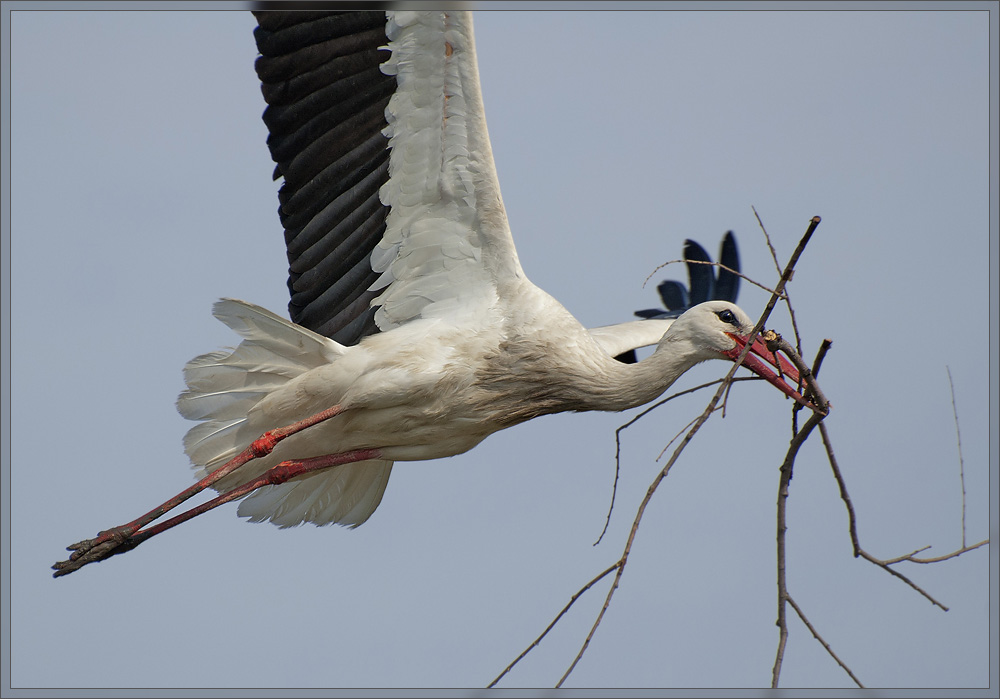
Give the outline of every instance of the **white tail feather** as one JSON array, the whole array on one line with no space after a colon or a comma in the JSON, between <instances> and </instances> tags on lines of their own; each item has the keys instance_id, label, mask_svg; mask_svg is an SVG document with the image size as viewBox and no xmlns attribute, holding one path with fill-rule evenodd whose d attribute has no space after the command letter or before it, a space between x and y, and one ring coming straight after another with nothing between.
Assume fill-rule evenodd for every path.
<instances>
[{"instance_id":1,"label":"white tail feather","mask_svg":"<svg viewBox=\"0 0 1000 699\"><path fill-rule=\"evenodd\" d=\"M213 306L213 314L245 339L232 352L218 351L201 355L191 360L183 370L187 388L178 398L177 408L185 418L202 422L189 430L184 439L185 451L202 476L212 472L237 455L259 436L259 429L248 425L247 415L263 398L304 372L333 362L344 353L344 347L255 305L232 299L222 299ZM254 521L269 520L282 528L310 522L320 525L336 523L354 527L366 521L380 502L391 471L392 461L366 461L342 466L308 475L277 486L267 486L246 497L237 513ZM243 467L250 475L239 476L239 471L215 484L221 490L227 490L260 473L260 468Z\"/></svg>"},{"instance_id":2,"label":"white tail feather","mask_svg":"<svg viewBox=\"0 0 1000 699\"><path fill-rule=\"evenodd\" d=\"M391 471L392 461L365 461L339 466L329 473L323 472L256 491L241 502L237 513L256 522L267 520L283 528L310 522L320 525L334 523L355 527L367 520L380 503Z\"/></svg>"}]
</instances>

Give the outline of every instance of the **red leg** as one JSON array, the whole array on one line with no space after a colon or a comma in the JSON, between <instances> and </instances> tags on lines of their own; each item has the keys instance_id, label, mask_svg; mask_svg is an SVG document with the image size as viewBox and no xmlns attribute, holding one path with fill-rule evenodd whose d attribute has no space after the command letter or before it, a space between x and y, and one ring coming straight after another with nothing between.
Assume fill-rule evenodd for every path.
<instances>
[{"instance_id":1,"label":"red leg","mask_svg":"<svg viewBox=\"0 0 1000 699\"><path fill-rule=\"evenodd\" d=\"M230 501L240 498L266 485L277 485L304 474L343 464L380 458L381 452L377 449L365 449L298 460L290 460L279 463L260 476L213 499L147 529L138 531L127 538L123 545L129 550L151 537Z\"/></svg>"},{"instance_id":2,"label":"red leg","mask_svg":"<svg viewBox=\"0 0 1000 699\"><path fill-rule=\"evenodd\" d=\"M69 560L56 563L54 577L64 576L88 563L130 550L152 533L134 542L132 537L144 526L157 519L186 500L205 489L251 460L269 455L277 444L287 437L309 427L334 417L342 411L341 406L335 406L310 417L287 426L266 432L242 452L218 469L187 489L138 518L121 526L100 532L97 537L79 542L66 548L72 552ZM263 482L256 487L267 484Z\"/></svg>"}]
</instances>

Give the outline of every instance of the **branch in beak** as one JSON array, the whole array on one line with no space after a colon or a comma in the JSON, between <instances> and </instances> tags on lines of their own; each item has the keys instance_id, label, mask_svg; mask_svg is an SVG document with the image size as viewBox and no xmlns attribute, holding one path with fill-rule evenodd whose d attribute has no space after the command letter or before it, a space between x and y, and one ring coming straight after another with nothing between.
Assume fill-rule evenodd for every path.
<instances>
[{"instance_id":1,"label":"branch in beak","mask_svg":"<svg viewBox=\"0 0 1000 699\"><path fill-rule=\"evenodd\" d=\"M805 407L815 408L799 391L800 377L798 369L782 355L770 352L762 340L758 337L751 346L749 351L743 361L742 365L770 383ZM734 348L722 354L734 362L747 344L747 337L731 333L725 333L737 343Z\"/></svg>"}]
</instances>

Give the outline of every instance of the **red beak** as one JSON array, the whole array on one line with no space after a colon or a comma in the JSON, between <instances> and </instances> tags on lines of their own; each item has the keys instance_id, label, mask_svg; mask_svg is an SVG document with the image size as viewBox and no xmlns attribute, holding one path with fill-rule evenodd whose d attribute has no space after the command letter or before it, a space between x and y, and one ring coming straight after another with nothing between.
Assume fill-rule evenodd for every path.
<instances>
[{"instance_id":1,"label":"red beak","mask_svg":"<svg viewBox=\"0 0 1000 699\"><path fill-rule=\"evenodd\" d=\"M762 340L758 337L751 346L749 351L743 361L742 365L770 383L805 407L814 408L813 404L806 400L800 392L800 374L794 365L782 355L770 352ZM747 337L731 333L726 333L736 342L736 346L723 354L728 358L735 361L747 343Z\"/></svg>"}]
</instances>

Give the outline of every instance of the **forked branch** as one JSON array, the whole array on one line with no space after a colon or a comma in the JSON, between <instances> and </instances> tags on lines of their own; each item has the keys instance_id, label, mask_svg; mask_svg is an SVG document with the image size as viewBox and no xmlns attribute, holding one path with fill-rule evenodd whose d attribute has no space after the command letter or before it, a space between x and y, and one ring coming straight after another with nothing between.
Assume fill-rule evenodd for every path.
<instances>
[{"instance_id":1,"label":"forked branch","mask_svg":"<svg viewBox=\"0 0 1000 699\"><path fill-rule=\"evenodd\" d=\"M608 568L581 588L538 638L493 681L491 687L533 648L534 648L583 592L614 569L615 576L601 609L577 655L555 687L561 687L583 656L609 607L622 576L645 510L656 491L693 437L714 412L729 388L734 376L754 341L761 332L777 301L783 297L783 289L794 272L794 266L820 221L820 217L814 217L787 264L758 322L750 333L746 344L705 409L690 427L661 470L650 485L645 496L639 506L620 558ZM810 373L806 381L810 387L814 382ZM816 412L817 423L826 413ZM814 394L822 395L816 386Z\"/></svg>"},{"instance_id":2,"label":"forked branch","mask_svg":"<svg viewBox=\"0 0 1000 699\"><path fill-rule=\"evenodd\" d=\"M887 559L882 559L872 555L861 547L859 539L856 513L834 453L831 441L825 425L820 425L820 432L831 469L840 489L840 493L848 513L848 527L855 557L861 557L901 580L943 611L948 611L948 607L939 601L905 575L890 566L906 561L917 563L935 563L951 559L989 544L989 538L970 546L964 545L952 552L934 558L917 558L916 554L928 549L930 547L924 547L904 555Z\"/></svg>"},{"instance_id":3,"label":"forked branch","mask_svg":"<svg viewBox=\"0 0 1000 699\"><path fill-rule=\"evenodd\" d=\"M879 559L866 551L860 546L856 513L836 458L826 424L821 422L818 426L830 466L848 513L848 529L855 556L863 558L896 577L944 611L949 609L909 578L891 566L904 562L929 564L945 561L981 547L989 543L988 539L970 546L966 544L965 531L964 468L960 466L963 496L962 513L962 546L956 550L941 556L920 558L916 555L930 548L923 547L910 553L888 559ZM787 528L785 507L794 455L801 443L799 436L811 429L812 418L796 434L782 468L781 485L779 489L778 522L778 586L779 608L778 614L779 638L775 663L772 674L772 688L777 688L788 633L785 603L791 605L807 627L833 658L859 687L863 686L858 678L822 638L806 618L804 613L795 603L788 591L785 580L785 556L784 539ZM828 339L821 347L812 370L812 375L818 374L819 368L829 346ZM826 403L826 397L819 392L812 398L821 406ZM789 354L801 372L802 367L793 354ZM957 414L952 393L953 406L958 434ZM776 343L776 348L787 350L780 341Z\"/></svg>"}]
</instances>

